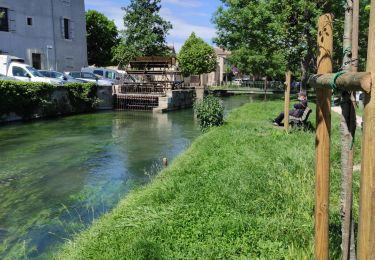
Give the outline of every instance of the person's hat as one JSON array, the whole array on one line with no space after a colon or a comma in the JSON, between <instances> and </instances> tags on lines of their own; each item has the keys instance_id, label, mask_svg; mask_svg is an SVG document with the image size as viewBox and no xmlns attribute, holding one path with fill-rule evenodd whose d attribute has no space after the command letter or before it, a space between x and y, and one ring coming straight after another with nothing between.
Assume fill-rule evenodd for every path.
<instances>
[{"instance_id":1,"label":"person's hat","mask_svg":"<svg viewBox=\"0 0 375 260\"><path fill-rule=\"evenodd\" d=\"M302 91L298 93L298 96L303 96L307 97L307 93L304 91Z\"/></svg>"}]
</instances>

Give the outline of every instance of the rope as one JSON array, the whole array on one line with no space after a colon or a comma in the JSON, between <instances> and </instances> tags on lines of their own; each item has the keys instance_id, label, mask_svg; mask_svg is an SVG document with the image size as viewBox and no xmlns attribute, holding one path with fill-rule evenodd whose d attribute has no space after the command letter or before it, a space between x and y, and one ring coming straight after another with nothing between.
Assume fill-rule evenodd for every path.
<instances>
[{"instance_id":1,"label":"rope","mask_svg":"<svg viewBox=\"0 0 375 260\"><path fill-rule=\"evenodd\" d=\"M336 73L335 73L331 80L329 84L331 88L333 91L334 92L337 90L337 87L336 82L338 78L342 75L346 73L346 71L340 71ZM334 93L333 93L332 92L331 105L331 107L333 103L334 105Z\"/></svg>"},{"instance_id":2,"label":"rope","mask_svg":"<svg viewBox=\"0 0 375 260\"><path fill-rule=\"evenodd\" d=\"M336 73L335 73L330 82L330 87L331 85L332 90L337 90L337 87L336 82L339 77L346 73L346 71L340 71Z\"/></svg>"}]
</instances>

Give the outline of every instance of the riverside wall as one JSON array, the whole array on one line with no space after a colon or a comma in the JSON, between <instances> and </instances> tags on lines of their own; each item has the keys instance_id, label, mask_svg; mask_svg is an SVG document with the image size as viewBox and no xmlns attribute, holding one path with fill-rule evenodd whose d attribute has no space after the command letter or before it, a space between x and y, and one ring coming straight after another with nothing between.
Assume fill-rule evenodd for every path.
<instances>
[{"instance_id":1,"label":"riverside wall","mask_svg":"<svg viewBox=\"0 0 375 260\"><path fill-rule=\"evenodd\" d=\"M55 106L56 111L54 112L54 116L62 116L67 115L76 114L73 109L72 105L70 104L68 91L62 87L52 92L50 100ZM105 110L109 110L113 109L113 105L112 86L98 86L97 88L96 95L99 101L97 105L95 110L100 111ZM26 119L18 115L14 112L11 112L7 114L0 115L0 123L12 122L25 120ZM40 112L36 113L31 119L34 119L52 117L46 111L42 112L42 108L40 108Z\"/></svg>"}]
</instances>

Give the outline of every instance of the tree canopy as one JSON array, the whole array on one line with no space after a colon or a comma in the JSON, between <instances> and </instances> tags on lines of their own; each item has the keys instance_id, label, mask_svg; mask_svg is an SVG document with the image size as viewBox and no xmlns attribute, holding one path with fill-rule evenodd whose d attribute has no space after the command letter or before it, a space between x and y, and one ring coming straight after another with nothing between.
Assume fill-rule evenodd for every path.
<instances>
[{"instance_id":1,"label":"tree canopy","mask_svg":"<svg viewBox=\"0 0 375 260\"><path fill-rule=\"evenodd\" d=\"M328 12L333 13L335 17L335 63L339 66L342 53L343 20L345 11L345 0L339 0L312 1L306 0L283 0L255 1L239 0L235 1L227 0L222 0L222 4L215 13L213 20L216 25L218 33L214 40L219 46L232 51L232 63L238 67L241 71L259 77L264 76L283 77L285 70L292 70L295 75L300 75L306 84L308 72L315 71L316 49L316 22L319 15ZM368 25L368 19L362 16L366 16L365 9L366 3L362 3L361 14L361 35L360 39L367 38L363 33ZM366 48L361 40L362 50ZM363 1L368 4L369 0Z\"/></svg>"},{"instance_id":2,"label":"tree canopy","mask_svg":"<svg viewBox=\"0 0 375 260\"><path fill-rule=\"evenodd\" d=\"M214 48L208 44L201 38L197 37L195 33L193 32L181 48L178 56L179 66L181 71L184 76L195 75L199 75L211 72L216 70L217 64L217 57Z\"/></svg>"},{"instance_id":3,"label":"tree canopy","mask_svg":"<svg viewBox=\"0 0 375 260\"><path fill-rule=\"evenodd\" d=\"M94 64L98 66L106 66L111 64L112 56L112 48L118 44L118 31L116 26L114 22L110 20L100 12L92 10L86 11L86 22L87 38L88 58L88 62L91 66Z\"/></svg>"},{"instance_id":4,"label":"tree canopy","mask_svg":"<svg viewBox=\"0 0 375 260\"><path fill-rule=\"evenodd\" d=\"M120 45L114 50L114 61L118 63L121 66L126 66L131 59L137 56L156 56L169 54L169 50L166 44L166 37L170 29L172 29L172 25L169 21L165 21L159 14L161 8L160 4L161 0L131 0L130 4L126 7L121 8L126 12L123 18L125 28L122 32Z\"/></svg>"}]
</instances>

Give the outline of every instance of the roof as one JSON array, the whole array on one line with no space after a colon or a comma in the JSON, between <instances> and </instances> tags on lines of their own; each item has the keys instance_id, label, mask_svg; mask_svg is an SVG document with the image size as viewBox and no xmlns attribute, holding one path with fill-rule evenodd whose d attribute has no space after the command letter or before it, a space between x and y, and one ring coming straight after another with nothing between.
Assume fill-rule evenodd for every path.
<instances>
[{"instance_id":1,"label":"roof","mask_svg":"<svg viewBox=\"0 0 375 260\"><path fill-rule=\"evenodd\" d=\"M221 56L228 56L232 53L229 51L225 50L221 48L216 47L214 48L216 55Z\"/></svg>"},{"instance_id":2,"label":"roof","mask_svg":"<svg viewBox=\"0 0 375 260\"><path fill-rule=\"evenodd\" d=\"M158 56L150 56L146 57L138 57L131 61L130 62L130 66L133 68L165 68L171 66L176 65L176 58L172 57Z\"/></svg>"}]
</instances>

